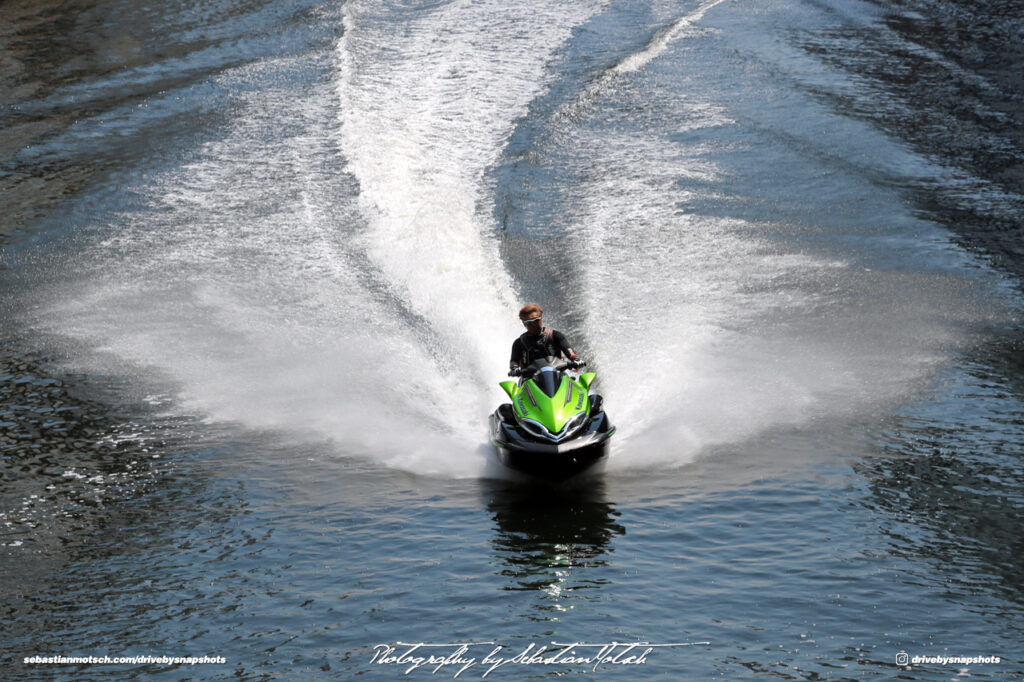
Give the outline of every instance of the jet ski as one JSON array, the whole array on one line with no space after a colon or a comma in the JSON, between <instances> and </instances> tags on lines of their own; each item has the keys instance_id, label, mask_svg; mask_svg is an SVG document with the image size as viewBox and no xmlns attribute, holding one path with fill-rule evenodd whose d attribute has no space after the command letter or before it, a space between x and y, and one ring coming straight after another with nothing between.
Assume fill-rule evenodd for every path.
<instances>
[{"instance_id":1,"label":"jet ski","mask_svg":"<svg viewBox=\"0 0 1024 682\"><path fill-rule=\"evenodd\" d=\"M503 404L489 417L490 437L497 450L499 459L505 466L531 476L555 482L563 481L588 469L606 456L609 440L615 431L603 409L602 396L589 393L597 374L576 372L582 364L569 363L559 358L548 357L537 361L522 370L517 381L504 381L500 383L512 402Z\"/></svg>"}]
</instances>

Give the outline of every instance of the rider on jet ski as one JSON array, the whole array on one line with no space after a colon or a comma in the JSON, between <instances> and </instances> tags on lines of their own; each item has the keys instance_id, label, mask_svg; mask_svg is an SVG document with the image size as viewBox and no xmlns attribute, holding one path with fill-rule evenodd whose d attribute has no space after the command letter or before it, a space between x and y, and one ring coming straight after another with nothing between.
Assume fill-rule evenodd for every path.
<instances>
[{"instance_id":1,"label":"rider on jet ski","mask_svg":"<svg viewBox=\"0 0 1024 682\"><path fill-rule=\"evenodd\" d=\"M542 309L540 305L533 303L524 306L518 314L527 331L516 339L512 347L509 376L519 376L522 370L538 359L565 356L572 366L579 366L581 362L561 332L542 326Z\"/></svg>"},{"instance_id":2,"label":"rider on jet ski","mask_svg":"<svg viewBox=\"0 0 1024 682\"><path fill-rule=\"evenodd\" d=\"M520 310L520 318L528 330L513 344L510 375L520 377L519 381L501 381L500 385L511 401L500 405L489 417L489 434L500 462L507 467L529 476L555 482L564 481L592 467L607 456L610 438L616 431L603 409L603 398L590 390L597 375L588 372L578 376L565 370L583 365L563 335L557 331L542 326L540 305L529 303ZM561 360L562 355L567 356L568 362Z\"/></svg>"}]
</instances>

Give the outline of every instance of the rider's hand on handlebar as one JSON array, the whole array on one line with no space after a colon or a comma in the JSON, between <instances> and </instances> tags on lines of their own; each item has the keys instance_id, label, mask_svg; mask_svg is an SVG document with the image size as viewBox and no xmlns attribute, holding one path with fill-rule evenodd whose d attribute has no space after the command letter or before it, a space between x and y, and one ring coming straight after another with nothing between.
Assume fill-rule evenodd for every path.
<instances>
[{"instance_id":1,"label":"rider's hand on handlebar","mask_svg":"<svg viewBox=\"0 0 1024 682\"><path fill-rule=\"evenodd\" d=\"M517 367L518 368L511 368L509 372L508 371L508 376L513 377L517 377L521 375L522 373L522 369Z\"/></svg>"}]
</instances>

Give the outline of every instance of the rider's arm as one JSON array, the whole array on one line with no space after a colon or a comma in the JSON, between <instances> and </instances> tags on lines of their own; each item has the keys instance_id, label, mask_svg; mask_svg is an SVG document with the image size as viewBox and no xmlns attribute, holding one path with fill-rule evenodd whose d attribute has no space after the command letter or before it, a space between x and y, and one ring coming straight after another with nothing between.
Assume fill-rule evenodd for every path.
<instances>
[{"instance_id":1,"label":"rider's arm","mask_svg":"<svg viewBox=\"0 0 1024 682\"><path fill-rule=\"evenodd\" d=\"M570 347L566 338L562 333L557 330L553 332L553 339L558 345L561 352L566 358L573 359L577 359L575 351Z\"/></svg>"},{"instance_id":2,"label":"rider's arm","mask_svg":"<svg viewBox=\"0 0 1024 682\"><path fill-rule=\"evenodd\" d=\"M512 346L510 361L510 370L520 369L520 361L523 351L521 340L517 338Z\"/></svg>"}]
</instances>

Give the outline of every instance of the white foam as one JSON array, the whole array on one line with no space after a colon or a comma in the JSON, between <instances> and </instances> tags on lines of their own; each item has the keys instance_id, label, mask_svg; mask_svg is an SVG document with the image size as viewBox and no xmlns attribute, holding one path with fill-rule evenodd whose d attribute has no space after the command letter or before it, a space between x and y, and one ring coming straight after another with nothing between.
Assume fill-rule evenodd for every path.
<instances>
[{"instance_id":1,"label":"white foam","mask_svg":"<svg viewBox=\"0 0 1024 682\"><path fill-rule=\"evenodd\" d=\"M710 10L726 0L708 0L700 5L696 10L672 20L667 26L656 32L649 42L640 50L627 55L610 67L599 74L574 100L567 104L559 114L561 118L574 118L590 106L593 101L617 81L629 75L640 71L664 54L674 42L699 34L698 24Z\"/></svg>"},{"instance_id":2,"label":"white foam","mask_svg":"<svg viewBox=\"0 0 1024 682\"><path fill-rule=\"evenodd\" d=\"M383 13L383 3L370 0L345 4L345 33L339 45L342 150L360 186L359 205L368 225L364 240L368 254L412 310L434 321L437 329L454 349L472 349L468 356L481 371L476 378L492 376L507 364L507 341L517 333L511 324L518 303L497 252L492 215L493 199L483 187L484 172L497 159L518 118L526 114L529 103L545 90L549 74L544 69L553 52L570 36L571 29L597 8L587 3L562 2L534 3L527 12L499 1L472 2L460 0L403 17L400 31Z\"/></svg>"},{"instance_id":3,"label":"white foam","mask_svg":"<svg viewBox=\"0 0 1024 682\"><path fill-rule=\"evenodd\" d=\"M715 446L749 440L776 429L840 422L893 403L917 388L945 358L960 321L972 316L964 299L948 295L957 285L925 267L921 272L870 272L855 261L789 246L773 237L787 226L690 211L689 206L712 203L717 187L728 188L732 180L714 159L728 157L726 140L744 139L738 125L713 98L719 93L677 64L671 84L642 70L667 54L671 42L701 36L685 29L717 3L708 3L701 10L674 23L639 53L626 58L610 73L623 79L623 88L590 88L585 115L569 121L560 139L573 166L566 174L563 212L574 217L568 227L581 280L573 307L583 314L582 330L599 365L601 393L619 430L610 470L682 464ZM913 243L920 246L929 227L920 224ZM700 53L685 54L701 76ZM817 124L822 112L804 109L803 115ZM900 213L900 198L893 196L890 211ZM931 240L944 242L941 232L932 229ZM814 174L815 166L807 159L805 173ZM608 111L629 121L609 120ZM672 138L685 129L685 141ZM658 116L643 115L656 106Z\"/></svg>"},{"instance_id":4,"label":"white foam","mask_svg":"<svg viewBox=\"0 0 1024 682\"><path fill-rule=\"evenodd\" d=\"M613 75L619 76L639 71L664 53L673 42L688 35L688 32L695 29L695 25L703 19L708 11L726 0L711 0L701 4L696 10L677 19L664 29L658 32L644 49L629 55L620 61L610 70Z\"/></svg>"},{"instance_id":5,"label":"white foam","mask_svg":"<svg viewBox=\"0 0 1024 682\"><path fill-rule=\"evenodd\" d=\"M420 10L375 0L344 2L344 34L332 53L266 61L226 73L219 85L237 101L223 138L207 143L178 165L132 188L137 205L97 228L107 237L90 247L40 311L41 326L88 341L113 361L112 372L138 367L176 389L180 408L219 421L336 443L337 450L417 473L469 476L482 472L486 414L504 397L495 384L504 374L519 301L494 241L493 197L485 179L517 124L551 83L550 64L577 27L602 8L589 2L538 2L525 9L495 0L456 0ZM702 35L693 28L719 0L669 22L641 51L624 58L569 104L599 121L553 115L570 169L557 188L581 294L559 307L579 315L610 414L620 427L612 468L685 462L706 447L754 437L772 428L830 418L901 392L933 367L950 330L936 318L925 278L862 273L853 262L780 247L770 237L774 224L696 214L686 208L695 199L708 200L731 180L714 160L714 131L736 125L729 102L709 96L706 83L679 76L667 91L645 81L628 106L600 108L611 78L635 85L681 41ZM600 118L661 106L657 116L609 127ZM685 130L686 144L670 139Z\"/></svg>"},{"instance_id":6,"label":"white foam","mask_svg":"<svg viewBox=\"0 0 1024 682\"><path fill-rule=\"evenodd\" d=\"M486 440L486 415L504 396L496 385L506 372L508 347L515 336L518 301L497 251L491 207L483 176L532 100L546 90L548 62L576 25L600 8L588 2L540 2L527 13L503 3L456 1L420 11L369 0L344 3L344 34L333 53L268 60L225 73L217 84L236 101L224 136L188 153L183 163L130 188L138 205L96 228L105 237L91 246L54 291L39 324L58 333L87 340L98 352L80 359L92 371L141 371L174 387L180 409L222 422L337 443L337 450L415 472L460 476L480 474L485 462L478 449Z\"/></svg>"}]
</instances>

